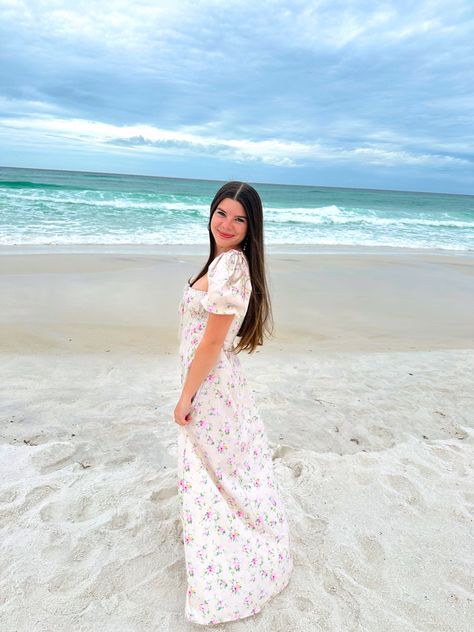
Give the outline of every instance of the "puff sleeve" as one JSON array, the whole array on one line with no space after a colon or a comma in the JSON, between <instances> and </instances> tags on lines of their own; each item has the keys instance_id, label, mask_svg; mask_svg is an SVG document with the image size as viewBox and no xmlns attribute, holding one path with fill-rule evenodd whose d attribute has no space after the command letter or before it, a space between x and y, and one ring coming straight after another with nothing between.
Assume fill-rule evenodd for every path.
<instances>
[{"instance_id":1,"label":"puff sleeve","mask_svg":"<svg viewBox=\"0 0 474 632\"><path fill-rule=\"evenodd\" d=\"M251 290L251 286L247 260L242 252L235 250L231 250L220 254L210 264L208 270L208 291L200 302L206 311L218 314L234 314L245 313L248 305Z\"/></svg>"}]
</instances>

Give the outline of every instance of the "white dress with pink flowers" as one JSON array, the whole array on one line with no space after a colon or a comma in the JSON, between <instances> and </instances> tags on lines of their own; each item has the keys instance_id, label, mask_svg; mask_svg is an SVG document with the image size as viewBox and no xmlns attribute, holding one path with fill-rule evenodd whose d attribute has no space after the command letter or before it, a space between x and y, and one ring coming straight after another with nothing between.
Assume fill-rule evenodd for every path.
<instances>
[{"instance_id":1,"label":"white dress with pink flowers","mask_svg":"<svg viewBox=\"0 0 474 632\"><path fill-rule=\"evenodd\" d=\"M233 249L220 254L211 263L208 270L208 292L197 290L186 284L179 308L181 379L182 385L205 329L209 312L235 315L216 363L196 393L191 410L191 423L179 427L178 454L178 491L180 500L187 579L185 616L188 621L200 624L215 624L247 617L260 611L264 604L288 584L293 567L287 517L273 469L273 464L264 427L245 377L242 372L239 357L231 348L247 310L252 289L247 259L242 251Z\"/></svg>"}]
</instances>

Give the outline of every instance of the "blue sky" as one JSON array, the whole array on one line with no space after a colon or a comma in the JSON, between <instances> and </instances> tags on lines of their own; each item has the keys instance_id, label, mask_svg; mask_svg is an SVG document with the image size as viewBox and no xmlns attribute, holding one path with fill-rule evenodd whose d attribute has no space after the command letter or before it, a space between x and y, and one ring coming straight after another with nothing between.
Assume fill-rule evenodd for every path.
<instances>
[{"instance_id":1,"label":"blue sky","mask_svg":"<svg viewBox=\"0 0 474 632\"><path fill-rule=\"evenodd\" d=\"M311 2L205 0L82 2L0 0L0 165L69 169L244 181L474 193L474 4L473 0L365 1L315 0Z\"/></svg>"}]
</instances>

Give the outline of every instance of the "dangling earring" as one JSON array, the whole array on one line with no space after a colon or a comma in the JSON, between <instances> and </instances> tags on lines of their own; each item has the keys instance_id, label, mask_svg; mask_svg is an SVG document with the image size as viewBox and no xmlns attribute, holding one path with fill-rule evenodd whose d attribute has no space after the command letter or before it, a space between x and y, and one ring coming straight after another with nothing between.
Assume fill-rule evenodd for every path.
<instances>
[{"instance_id":1,"label":"dangling earring","mask_svg":"<svg viewBox=\"0 0 474 632\"><path fill-rule=\"evenodd\" d=\"M246 249L248 237L246 237L244 241L243 248L242 248L244 252Z\"/></svg>"}]
</instances>

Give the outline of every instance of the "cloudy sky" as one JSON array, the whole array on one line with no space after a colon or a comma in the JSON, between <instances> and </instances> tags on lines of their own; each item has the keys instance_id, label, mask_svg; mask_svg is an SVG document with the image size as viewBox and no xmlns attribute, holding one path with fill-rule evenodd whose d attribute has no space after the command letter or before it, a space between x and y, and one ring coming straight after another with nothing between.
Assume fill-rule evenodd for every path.
<instances>
[{"instance_id":1,"label":"cloudy sky","mask_svg":"<svg viewBox=\"0 0 474 632\"><path fill-rule=\"evenodd\" d=\"M470 0L310 0L191 0L44 1L0 0L0 165L68 169L216 179L243 179L247 181L474 193L474 2Z\"/></svg>"}]
</instances>

